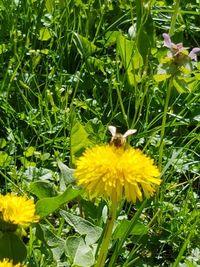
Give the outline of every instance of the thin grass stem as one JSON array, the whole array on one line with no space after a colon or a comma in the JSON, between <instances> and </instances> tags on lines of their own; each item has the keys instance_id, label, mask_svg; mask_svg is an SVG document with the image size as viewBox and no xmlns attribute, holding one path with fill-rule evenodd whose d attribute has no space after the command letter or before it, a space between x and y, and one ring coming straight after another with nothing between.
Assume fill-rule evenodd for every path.
<instances>
[{"instance_id":1,"label":"thin grass stem","mask_svg":"<svg viewBox=\"0 0 200 267\"><path fill-rule=\"evenodd\" d=\"M179 10L180 0L176 0L175 3L174 12L172 16L170 27L169 34L171 36L173 35L175 31L176 21Z\"/></svg>"},{"instance_id":2,"label":"thin grass stem","mask_svg":"<svg viewBox=\"0 0 200 267\"><path fill-rule=\"evenodd\" d=\"M164 140L165 130L166 124L167 114L169 103L171 92L173 85L173 78L171 78L169 84L169 86L167 90L167 93L165 101L163 116L162 120L161 131L160 141L159 154L159 165L158 163L160 170L162 167L163 152L164 146Z\"/></svg>"}]
</instances>

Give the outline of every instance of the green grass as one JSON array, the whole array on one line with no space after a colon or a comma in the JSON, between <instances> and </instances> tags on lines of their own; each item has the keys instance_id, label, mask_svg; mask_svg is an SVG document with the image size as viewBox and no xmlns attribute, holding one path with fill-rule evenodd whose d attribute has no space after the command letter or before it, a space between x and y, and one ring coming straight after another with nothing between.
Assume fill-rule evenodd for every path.
<instances>
[{"instance_id":1,"label":"green grass","mask_svg":"<svg viewBox=\"0 0 200 267\"><path fill-rule=\"evenodd\" d=\"M91 262L80 265L77 255L83 256L81 251L88 248L84 242L84 235L74 222L86 224L89 233L89 221L95 230L104 227L106 202L102 199L95 202L90 201L79 191L80 196L73 201L59 198L59 205L55 206L55 197L62 194L74 183L72 170L66 167L75 168L75 159L80 156L86 147L109 142L110 135L107 129L108 125L115 125L122 133L131 128L137 128L137 134L129 138L129 143L150 155L161 168L163 182L155 198L147 201L144 208L140 210L140 204L123 203L116 224L121 234L114 233L108 256L107 266L199 266L200 241L199 192L199 171L200 167L199 154L200 102L199 61L190 73L193 80L188 80L179 90L167 79L159 82L154 78L162 57L168 51L163 46L162 32L170 32L174 43L183 42L185 47L200 47L199 23L200 7L199 1L145 1L144 6L141 1L127 1L35 0L0 0L0 6L0 126L0 189L2 194L12 191L34 197L36 201L49 197L49 208L40 224L31 228L25 241L28 253L25 261L29 266L92 266L94 248L97 244L97 239L93 242L88 253ZM127 233L121 218L134 222L135 231ZM127 31L134 23L135 31L132 40Z\"/></svg>"}]
</instances>

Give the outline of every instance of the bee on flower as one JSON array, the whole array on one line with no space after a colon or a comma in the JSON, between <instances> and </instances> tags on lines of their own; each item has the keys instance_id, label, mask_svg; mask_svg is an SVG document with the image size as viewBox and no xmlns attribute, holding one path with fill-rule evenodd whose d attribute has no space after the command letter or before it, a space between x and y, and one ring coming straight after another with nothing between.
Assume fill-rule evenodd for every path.
<instances>
[{"instance_id":1,"label":"bee on flower","mask_svg":"<svg viewBox=\"0 0 200 267\"><path fill-rule=\"evenodd\" d=\"M118 134L115 126L109 126L109 131L111 132L112 136L110 144L97 145L91 148L86 149L82 156L76 162L77 167L75 173L77 184L84 187L90 198L97 197L104 197L110 199L115 202L118 202L124 198L134 203L138 200L142 201L143 197L144 196L148 198L153 195L159 185L160 185L161 181L159 177L160 173L158 169L154 164L152 159L144 154L143 152L130 146L125 146L126 142L126 137L136 132L135 129L128 130L125 134Z\"/></svg>"},{"instance_id":2,"label":"bee on flower","mask_svg":"<svg viewBox=\"0 0 200 267\"><path fill-rule=\"evenodd\" d=\"M112 138L110 142L110 144L115 146L118 147L125 147L126 143L126 139L128 136L133 134L137 132L137 130L135 129L131 129L127 130L124 134L118 133L117 134L117 130L115 126L109 126L108 128L111 134L112 134Z\"/></svg>"}]
</instances>

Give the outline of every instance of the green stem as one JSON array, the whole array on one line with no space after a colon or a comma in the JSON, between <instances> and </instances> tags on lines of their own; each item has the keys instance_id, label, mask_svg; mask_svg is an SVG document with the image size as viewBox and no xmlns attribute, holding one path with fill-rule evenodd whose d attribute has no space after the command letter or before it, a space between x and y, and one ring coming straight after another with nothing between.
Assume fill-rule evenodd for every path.
<instances>
[{"instance_id":1,"label":"green stem","mask_svg":"<svg viewBox=\"0 0 200 267\"><path fill-rule=\"evenodd\" d=\"M109 244L111 239L114 222L116 218L117 205L117 201L113 201L111 206L110 209L108 217L104 234L101 246L100 252L97 259L97 263L96 263L95 267L104 267L105 262L108 251Z\"/></svg>"},{"instance_id":2,"label":"green stem","mask_svg":"<svg viewBox=\"0 0 200 267\"><path fill-rule=\"evenodd\" d=\"M175 3L174 12L172 16L170 27L169 34L171 37L174 33L175 29L176 21L178 14L179 10L180 0L176 0Z\"/></svg>"},{"instance_id":3,"label":"green stem","mask_svg":"<svg viewBox=\"0 0 200 267\"><path fill-rule=\"evenodd\" d=\"M190 242L190 241L196 230L196 225L199 221L200 220L196 220L194 224L191 228L192 228L191 231L190 230L188 236L185 240L176 259L172 266L173 267L178 267L180 262L181 262L182 258L187 247Z\"/></svg>"},{"instance_id":4,"label":"green stem","mask_svg":"<svg viewBox=\"0 0 200 267\"><path fill-rule=\"evenodd\" d=\"M119 240L117 242L115 250L110 260L108 267L111 267L116 266L116 262L119 255L121 254L122 248L124 244L131 232L134 226L137 222L142 212L146 206L147 202L147 198L146 200L144 200L140 207L132 218L129 225L125 230L123 237ZM122 266L127 266L125 265L124 265ZM126 265L126 262L125 263Z\"/></svg>"},{"instance_id":5,"label":"green stem","mask_svg":"<svg viewBox=\"0 0 200 267\"><path fill-rule=\"evenodd\" d=\"M163 150L164 148L164 139L166 123L167 114L169 103L171 92L173 85L173 76L170 80L168 90L167 88L167 93L165 103L163 115L161 129L160 145L159 150L159 165L158 163L160 170L162 167Z\"/></svg>"},{"instance_id":6,"label":"green stem","mask_svg":"<svg viewBox=\"0 0 200 267\"><path fill-rule=\"evenodd\" d=\"M123 117L128 127L129 127L127 117L124 106L121 94L121 92L118 87L118 85L116 85L116 89L120 105Z\"/></svg>"},{"instance_id":7,"label":"green stem","mask_svg":"<svg viewBox=\"0 0 200 267\"><path fill-rule=\"evenodd\" d=\"M0 174L3 178L4 176L6 183L8 180L10 184L11 183L14 187L16 187L19 192L23 195L24 193L24 191L17 185L7 176L0 170Z\"/></svg>"}]
</instances>

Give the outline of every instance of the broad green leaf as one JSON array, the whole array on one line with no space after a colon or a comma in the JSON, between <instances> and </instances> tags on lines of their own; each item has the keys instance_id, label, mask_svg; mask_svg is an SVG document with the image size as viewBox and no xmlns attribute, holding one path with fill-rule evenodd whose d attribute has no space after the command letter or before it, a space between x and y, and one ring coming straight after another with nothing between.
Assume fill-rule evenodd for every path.
<instances>
[{"instance_id":1,"label":"broad green leaf","mask_svg":"<svg viewBox=\"0 0 200 267\"><path fill-rule=\"evenodd\" d=\"M46 1L45 5L48 12L48 13L52 13L54 9L55 4L55 0L46 0Z\"/></svg>"},{"instance_id":2,"label":"broad green leaf","mask_svg":"<svg viewBox=\"0 0 200 267\"><path fill-rule=\"evenodd\" d=\"M155 31L154 19L152 17L151 8L150 10L150 5L147 5L145 9L146 9L145 12L147 11L148 15L148 18L146 18L146 14L143 16L145 16L144 21L145 19L145 23L143 25L145 28L145 32L147 33L148 41L150 45L150 47L148 48L154 47L156 46L155 39L156 38Z\"/></svg>"},{"instance_id":3,"label":"broad green leaf","mask_svg":"<svg viewBox=\"0 0 200 267\"><path fill-rule=\"evenodd\" d=\"M188 91L186 92L190 91L190 92L198 88L199 88L199 82L196 76L196 75L194 76L184 77L183 79L179 79L184 82L184 84L187 84ZM185 86L186 89L186 85Z\"/></svg>"},{"instance_id":4,"label":"broad green leaf","mask_svg":"<svg viewBox=\"0 0 200 267\"><path fill-rule=\"evenodd\" d=\"M141 1L137 1L136 5L137 15L137 48L142 57L144 62L146 62L148 54L150 53L151 47L155 47L154 41L155 37L155 28L153 24L153 20L151 16L151 12L150 5L146 5Z\"/></svg>"},{"instance_id":5,"label":"broad green leaf","mask_svg":"<svg viewBox=\"0 0 200 267\"><path fill-rule=\"evenodd\" d=\"M74 171L74 169L70 169L68 166L63 163L58 159L57 162L59 168L61 173L60 176L60 187L61 191L65 190L68 185L75 182Z\"/></svg>"},{"instance_id":6,"label":"broad green leaf","mask_svg":"<svg viewBox=\"0 0 200 267\"><path fill-rule=\"evenodd\" d=\"M87 65L90 70L90 71L94 72L95 71L100 71L105 74L105 73L104 69L105 65L104 61L101 60L91 56L90 55L87 59Z\"/></svg>"},{"instance_id":7,"label":"broad green leaf","mask_svg":"<svg viewBox=\"0 0 200 267\"><path fill-rule=\"evenodd\" d=\"M132 69L133 67L132 63L133 65L134 45L134 41L130 40L128 40L125 36L121 35L119 35L117 39L117 52L118 52L120 56L122 61L125 68L126 69L130 68Z\"/></svg>"},{"instance_id":8,"label":"broad green leaf","mask_svg":"<svg viewBox=\"0 0 200 267\"><path fill-rule=\"evenodd\" d=\"M43 168L30 167L24 172L23 177L23 178L29 181L38 180L45 181L49 181L54 180L53 174L52 170Z\"/></svg>"},{"instance_id":9,"label":"broad green leaf","mask_svg":"<svg viewBox=\"0 0 200 267\"><path fill-rule=\"evenodd\" d=\"M5 147L7 142L6 141L4 138L0 138L0 149L4 148Z\"/></svg>"},{"instance_id":10,"label":"broad green leaf","mask_svg":"<svg viewBox=\"0 0 200 267\"><path fill-rule=\"evenodd\" d=\"M48 197L53 197L57 194L56 193L53 187L52 183L51 183L44 181L35 181L37 182L32 182L30 185L29 190L32 194L36 195L39 199L42 199Z\"/></svg>"},{"instance_id":11,"label":"broad green leaf","mask_svg":"<svg viewBox=\"0 0 200 267\"><path fill-rule=\"evenodd\" d=\"M13 158L6 153L7 152L1 151L0 152L0 167L7 167L10 163L12 159Z\"/></svg>"},{"instance_id":12,"label":"broad green leaf","mask_svg":"<svg viewBox=\"0 0 200 267\"><path fill-rule=\"evenodd\" d=\"M131 222L128 220L122 220L116 228L113 234L113 238L116 239L118 239L123 238L124 234L125 234L128 227L130 226ZM148 228L143 224L139 222L136 222L132 229L130 233L132 235L143 235L147 233L148 232Z\"/></svg>"},{"instance_id":13,"label":"broad green leaf","mask_svg":"<svg viewBox=\"0 0 200 267\"><path fill-rule=\"evenodd\" d=\"M124 228L123 226L124 233L120 239L117 247L115 251L116 254L113 254L112 258L111 256L111 261L113 260L113 256L115 259L115 255L118 255L122 249L122 248L128 237L131 233L131 232L136 224L144 208L145 208L147 203L147 199L145 199L140 205L138 208L138 209L134 215L131 219L129 224L128 224L124 230Z\"/></svg>"},{"instance_id":14,"label":"broad green leaf","mask_svg":"<svg viewBox=\"0 0 200 267\"><path fill-rule=\"evenodd\" d=\"M142 235L147 234L148 230L148 227L145 225L139 222L137 222L134 226L131 232L132 235Z\"/></svg>"},{"instance_id":15,"label":"broad green leaf","mask_svg":"<svg viewBox=\"0 0 200 267\"><path fill-rule=\"evenodd\" d=\"M105 46L106 47L108 47L112 46L117 43L117 40L120 35L121 35L123 34L119 31L108 31L105 36L106 41Z\"/></svg>"},{"instance_id":16,"label":"broad green leaf","mask_svg":"<svg viewBox=\"0 0 200 267\"><path fill-rule=\"evenodd\" d=\"M7 258L14 261L13 262L15 265L16 263L24 261L26 258L27 252L26 247L19 237L13 233L11 232L5 232L7 233L3 233L0 238L0 259Z\"/></svg>"},{"instance_id":17,"label":"broad green leaf","mask_svg":"<svg viewBox=\"0 0 200 267\"><path fill-rule=\"evenodd\" d=\"M29 161L24 157L20 157L20 159L21 163L25 166L24 167L28 169L29 168L37 166L36 165L36 163L31 161Z\"/></svg>"},{"instance_id":18,"label":"broad green leaf","mask_svg":"<svg viewBox=\"0 0 200 267\"><path fill-rule=\"evenodd\" d=\"M135 2L136 6L136 10L137 24L137 28L138 30L141 26L141 24L143 16L142 17L142 12L144 9L144 5L142 1L137 1Z\"/></svg>"},{"instance_id":19,"label":"broad green leaf","mask_svg":"<svg viewBox=\"0 0 200 267\"><path fill-rule=\"evenodd\" d=\"M42 54L48 55L49 53L49 49L44 49L40 50Z\"/></svg>"},{"instance_id":20,"label":"broad green leaf","mask_svg":"<svg viewBox=\"0 0 200 267\"><path fill-rule=\"evenodd\" d=\"M190 62L186 64L184 64L184 65L179 67L179 69L181 73L187 75L187 76L192 73L192 64L191 66Z\"/></svg>"},{"instance_id":21,"label":"broad green leaf","mask_svg":"<svg viewBox=\"0 0 200 267\"><path fill-rule=\"evenodd\" d=\"M161 57L159 61L160 62L160 66L161 64L162 66L166 64L169 64L169 65L172 64L172 58L167 56L162 56L164 57ZM167 65L165 66L169 67Z\"/></svg>"},{"instance_id":22,"label":"broad green leaf","mask_svg":"<svg viewBox=\"0 0 200 267\"><path fill-rule=\"evenodd\" d=\"M150 50L151 48L148 36L144 29L144 27L142 27L138 33L137 46L137 48L142 57L144 62L146 62L148 53L150 53Z\"/></svg>"},{"instance_id":23,"label":"broad green leaf","mask_svg":"<svg viewBox=\"0 0 200 267\"><path fill-rule=\"evenodd\" d=\"M143 60L140 54L135 48L135 42L131 40L129 40L125 37L123 35L119 35L117 41L117 50L121 58L123 64L127 72L127 79L130 86L136 86L141 80L141 78L139 74L138 73L138 69L140 69L143 65Z\"/></svg>"},{"instance_id":24,"label":"broad green leaf","mask_svg":"<svg viewBox=\"0 0 200 267\"><path fill-rule=\"evenodd\" d=\"M38 39L42 41L48 41L52 36L48 28L44 27L43 26L40 30Z\"/></svg>"},{"instance_id":25,"label":"broad green leaf","mask_svg":"<svg viewBox=\"0 0 200 267\"><path fill-rule=\"evenodd\" d=\"M37 224L36 227L36 235L38 239L39 239L48 246L49 250L51 250L54 259L58 261L61 257L64 252L65 248L65 241L50 230L49 229L49 228L43 225Z\"/></svg>"},{"instance_id":26,"label":"broad green leaf","mask_svg":"<svg viewBox=\"0 0 200 267\"><path fill-rule=\"evenodd\" d=\"M95 244L100 237L102 232L102 230L101 228L94 225L90 222L78 216L72 214L63 210L61 210L60 213L62 217L66 220L66 222L72 226L76 232L77 232L81 235L85 236L85 241L87 245Z\"/></svg>"},{"instance_id":27,"label":"broad green leaf","mask_svg":"<svg viewBox=\"0 0 200 267\"><path fill-rule=\"evenodd\" d=\"M127 77L128 81L131 86L135 86L141 81L141 77L134 72L132 71L134 70L128 69L127 73Z\"/></svg>"},{"instance_id":28,"label":"broad green leaf","mask_svg":"<svg viewBox=\"0 0 200 267\"><path fill-rule=\"evenodd\" d=\"M174 78L173 80L173 84L176 89L179 93L186 93L190 92L190 88L189 88L187 83L182 79Z\"/></svg>"},{"instance_id":29,"label":"broad green leaf","mask_svg":"<svg viewBox=\"0 0 200 267\"><path fill-rule=\"evenodd\" d=\"M41 58L41 57L40 53L37 53L37 55L36 53L32 59L32 64L34 70L40 62Z\"/></svg>"},{"instance_id":30,"label":"broad green leaf","mask_svg":"<svg viewBox=\"0 0 200 267\"><path fill-rule=\"evenodd\" d=\"M200 73L199 72L195 72L194 74L196 79L199 80L200 80Z\"/></svg>"},{"instance_id":31,"label":"broad green leaf","mask_svg":"<svg viewBox=\"0 0 200 267\"><path fill-rule=\"evenodd\" d=\"M25 157L29 157L33 156L36 149L35 147L31 146L29 147L28 148L24 153L23 153Z\"/></svg>"},{"instance_id":32,"label":"broad green leaf","mask_svg":"<svg viewBox=\"0 0 200 267\"><path fill-rule=\"evenodd\" d=\"M86 58L89 56L90 56L99 50L100 50L94 43L90 41L85 37L79 34L75 33L74 34L74 41L76 44L76 46L78 50L81 55L82 56Z\"/></svg>"},{"instance_id":33,"label":"broad green leaf","mask_svg":"<svg viewBox=\"0 0 200 267\"><path fill-rule=\"evenodd\" d=\"M71 150L72 156L80 156L84 149L90 145L91 145L88 134L83 126L78 122L72 127L71 134Z\"/></svg>"},{"instance_id":34,"label":"broad green leaf","mask_svg":"<svg viewBox=\"0 0 200 267\"><path fill-rule=\"evenodd\" d=\"M168 74L155 74L154 77L155 81L158 83L162 81L164 81L170 77L172 75Z\"/></svg>"},{"instance_id":35,"label":"broad green leaf","mask_svg":"<svg viewBox=\"0 0 200 267\"><path fill-rule=\"evenodd\" d=\"M88 40L89 39L85 37L80 35L79 33L79 38L81 41L84 51L86 55L91 55L99 50L100 50L94 43Z\"/></svg>"},{"instance_id":36,"label":"broad green leaf","mask_svg":"<svg viewBox=\"0 0 200 267\"><path fill-rule=\"evenodd\" d=\"M95 118L96 119L89 120L85 125L85 129L89 136L90 141L94 144L102 144L105 140L105 133L106 129L102 122L99 120Z\"/></svg>"},{"instance_id":37,"label":"broad green leaf","mask_svg":"<svg viewBox=\"0 0 200 267\"><path fill-rule=\"evenodd\" d=\"M197 263L196 265L196 260L197 262L199 258L200 257L196 258L195 262L193 258L191 259L194 261L191 261L187 259L184 260L186 261L182 264L178 266L189 267L198 267Z\"/></svg>"},{"instance_id":38,"label":"broad green leaf","mask_svg":"<svg viewBox=\"0 0 200 267\"><path fill-rule=\"evenodd\" d=\"M41 217L44 217L55 211L61 206L66 203L67 203L81 194L82 190L73 188L72 187L68 187L64 193L55 197L48 198L44 198L40 200L36 203L36 210L37 214Z\"/></svg>"},{"instance_id":39,"label":"broad green leaf","mask_svg":"<svg viewBox=\"0 0 200 267\"><path fill-rule=\"evenodd\" d=\"M44 153L40 155L40 159L43 161L48 160L50 157L51 156L50 153ZM34 152L34 154L35 154L35 153Z\"/></svg>"},{"instance_id":40,"label":"broad green leaf","mask_svg":"<svg viewBox=\"0 0 200 267\"><path fill-rule=\"evenodd\" d=\"M143 65L143 61L142 57L138 51L136 50L134 55L133 58L133 63L134 69L140 69Z\"/></svg>"},{"instance_id":41,"label":"broad green leaf","mask_svg":"<svg viewBox=\"0 0 200 267\"><path fill-rule=\"evenodd\" d=\"M92 201L87 200L85 199L81 199L81 204L84 211L84 214L86 218L92 218L98 221L103 221L105 224L108 216L108 208L105 202L105 200L101 200L101 202L97 204Z\"/></svg>"},{"instance_id":42,"label":"broad green leaf","mask_svg":"<svg viewBox=\"0 0 200 267\"><path fill-rule=\"evenodd\" d=\"M94 253L94 249L93 249L88 245L87 245L82 237L72 236L73 237L68 237L66 241L66 255L72 259L70 260L74 263L73 264L72 266L87 267L93 266L95 261Z\"/></svg>"},{"instance_id":43,"label":"broad green leaf","mask_svg":"<svg viewBox=\"0 0 200 267\"><path fill-rule=\"evenodd\" d=\"M6 46L6 44L1 44L0 47L0 54L4 53L8 50Z\"/></svg>"}]
</instances>

